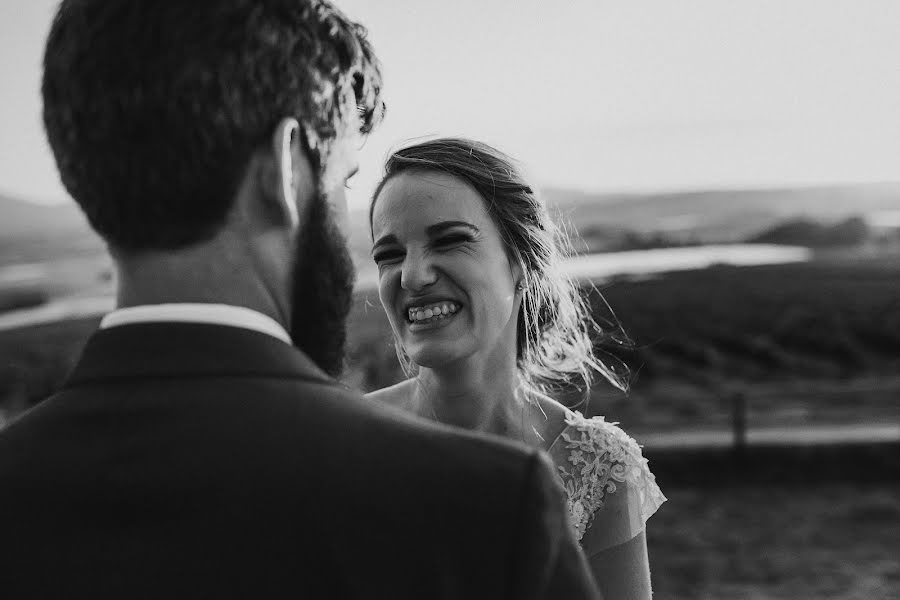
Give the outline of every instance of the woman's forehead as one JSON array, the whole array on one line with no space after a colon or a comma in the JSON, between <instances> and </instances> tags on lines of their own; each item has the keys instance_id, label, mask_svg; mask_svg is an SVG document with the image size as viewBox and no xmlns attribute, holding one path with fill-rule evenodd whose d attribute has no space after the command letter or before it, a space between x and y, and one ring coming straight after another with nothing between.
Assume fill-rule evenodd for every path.
<instances>
[{"instance_id":1,"label":"woman's forehead","mask_svg":"<svg viewBox=\"0 0 900 600\"><path fill-rule=\"evenodd\" d=\"M424 228L436 222L448 220L462 220L480 227L490 221L483 198L473 188L459 178L440 172L429 171L402 173L388 180L377 197L373 213L373 228L376 233L382 230L401 228Z\"/></svg>"}]
</instances>

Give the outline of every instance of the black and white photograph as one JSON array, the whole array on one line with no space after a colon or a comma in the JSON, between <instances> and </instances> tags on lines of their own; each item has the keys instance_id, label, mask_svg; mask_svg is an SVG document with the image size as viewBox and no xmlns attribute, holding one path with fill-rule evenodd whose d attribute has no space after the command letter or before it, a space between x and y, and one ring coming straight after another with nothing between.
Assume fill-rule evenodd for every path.
<instances>
[{"instance_id":1,"label":"black and white photograph","mask_svg":"<svg viewBox=\"0 0 900 600\"><path fill-rule=\"evenodd\" d=\"M617 600L898 600L900 591L900 3L893 0L569 0L5 0L0 6L0 460L0 596L7 598L207 598Z\"/></svg>"}]
</instances>

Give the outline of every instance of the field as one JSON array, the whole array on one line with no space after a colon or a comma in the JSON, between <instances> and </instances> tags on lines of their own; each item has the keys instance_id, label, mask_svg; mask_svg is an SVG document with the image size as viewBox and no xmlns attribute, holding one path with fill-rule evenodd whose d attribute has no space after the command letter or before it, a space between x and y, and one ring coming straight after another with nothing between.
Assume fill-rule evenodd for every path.
<instances>
[{"instance_id":1,"label":"field","mask_svg":"<svg viewBox=\"0 0 900 600\"><path fill-rule=\"evenodd\" d=\"M799 377L843 379L864 375L897 373L900 366L900 265L894 260L819 261L808 264L734 268L721 267L700 271L674 273L664 278L603 286L602 293L637 346L632 361L641 365L641 379L652 381L675 378L713 385L726 381L784 380ZM594 313L604 317L604 306L593 294Z\"/></svg>"},{"instance_id":2,"label":"field","mask_svg":"<svg viewBox=\"0 0 900 600\"><path fill-rule=\"evenodd\" d=\"M900 262L895 259L829 260L805 264L739 268L727 267L672 274L664 278L607 284L600 290L633 343L633 351L613 351L630 365L634 378L633 392L628 400L598 392L595 403L615 412L623 410L623 419L637 424L727 420L734 397L743 394L754 418L780 423L793 420L834 422L899 419L900 369ZM596 292L591 297L596 315L612 320Z\"/></svg>"},{"instance_id":3,"label":"field","mask_svg":"<svg viewBox=\"0 0 900 600\"><path fill-rule=\"evenodd\" d=\"M669 501L648 521L648 542L655 600L755 600L759 599L888 600L900 597L900 513L900 487L893 485L832 485L812 487L751 485L718 489L672 488L661 482Z\"/></svg>"}]
</instances>

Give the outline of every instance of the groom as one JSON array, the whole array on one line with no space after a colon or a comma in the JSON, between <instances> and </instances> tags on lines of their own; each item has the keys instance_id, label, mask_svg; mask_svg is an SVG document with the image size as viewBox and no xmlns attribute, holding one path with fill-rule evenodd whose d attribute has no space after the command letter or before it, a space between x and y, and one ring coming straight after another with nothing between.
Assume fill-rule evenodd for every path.
<instances>
[{"instance_id":1,"label":"groom","mask_svg":"<svg viewBox=\"0 0 900 600\"><path fill-rule=\"evenodd\" d=\"M343 185L356 167L354 151L383 115L379 66L361 28L326 3L314 0L65 0L54 21L46 47L43 92L45 126L64 184L109 246L119 273L118 308L104 318L63 389L0 433L0 593L9 598L87 597L493 598L588 598L596 594L565 520L561 495L547 462L533 451L421 423L366 403L329 376L339 372L353 269L333 215L343 210Z\"/></svg>"}]
</instances>

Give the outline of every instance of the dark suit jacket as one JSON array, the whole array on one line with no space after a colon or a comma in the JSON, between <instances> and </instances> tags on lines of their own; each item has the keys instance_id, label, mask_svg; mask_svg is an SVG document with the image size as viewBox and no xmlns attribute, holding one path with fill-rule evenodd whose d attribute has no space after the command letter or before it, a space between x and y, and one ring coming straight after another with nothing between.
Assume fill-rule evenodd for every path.
<instances>
[{"instance_id":1,"label":"dark suit jacket","mask_svg":"<svg viewBox=\"0 0 900 600\"><path fill-rule=\"evenodd\" d=\"M562 493L546 459L523 447L427 424L371 403L325 376L305 355L267 335L240 328L200 324L155 323L120 326L94 333L65 388L0 432L0 594L5 598L274 597L297 598L587 598L596 594L586 566L564 520Z\"/></svg>"}]
</instances>

